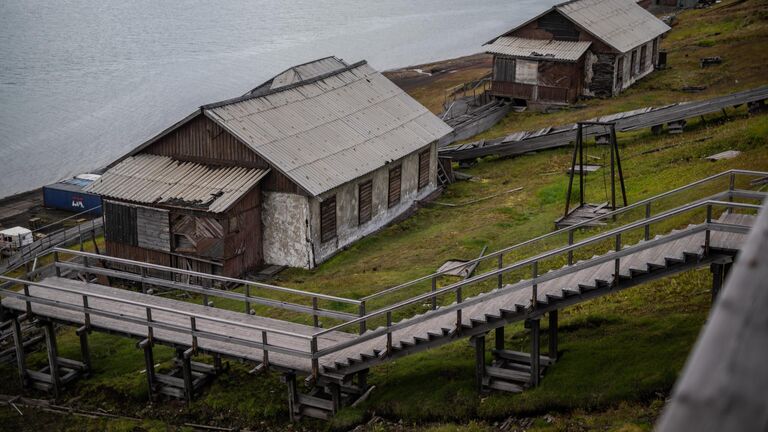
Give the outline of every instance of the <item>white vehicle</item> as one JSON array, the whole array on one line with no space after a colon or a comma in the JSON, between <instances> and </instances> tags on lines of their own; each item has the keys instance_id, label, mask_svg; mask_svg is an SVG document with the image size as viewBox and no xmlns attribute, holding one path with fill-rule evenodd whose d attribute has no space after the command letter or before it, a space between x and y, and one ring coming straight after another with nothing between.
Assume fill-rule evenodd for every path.
<instances>
[{"instance_id":1,"label":"white vehicle","mask_svg":"<svg viewBox=\"0 0 768 432\"><path fill-rule=\"evenodd\" d=\"M26 245L33 243L34 239L32 231L23 227L17 226L0 231L0 250L16 250Z\"/></svg>"}]
</instances>

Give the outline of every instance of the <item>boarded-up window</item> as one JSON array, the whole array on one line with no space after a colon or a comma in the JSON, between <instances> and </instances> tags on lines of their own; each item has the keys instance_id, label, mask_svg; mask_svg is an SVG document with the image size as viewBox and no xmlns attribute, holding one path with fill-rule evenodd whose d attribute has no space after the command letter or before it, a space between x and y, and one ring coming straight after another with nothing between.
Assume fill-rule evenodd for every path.
<instances>
[{"instance_id":1,"label":"boarded-up window","mask_svg":"<svg viewBox=\"0 0 768 432\"><path fill-rule=\"evenodd\" d=\"M658 60L659 40L658 38L657 38L653 40L652 51L652 61L655 65Z\"/></svg>"},{"instance_id":2,"label":"boarded-up window","mask_svg":"<svg viewBox=\"0 0 768 432\"><path fill-rule=\"evenodd\" d=\"M110 201L105 201L105 236L108 241L134 246L138 245L136 218L136 207L125 205Z\"/></svg>"},{"instance_id":3,"label":"boarded-up window","mask_svg":"<svg viewBox=\"0 0 768 432\"><path fill-rule=\"evenodd\" d=\"M534 61L522 60L518 59L516 62L516 71L515 73L516 77L515 82L534 85L538 83L538 62Z\"/></svg>"},{"instance_id":4,"label":"boarded-up window","mask_svg":"<svg viewBox=\"0 0 768 432\"><path fill-rule=\"evenodd\" d=\"M641 48L640 53L640 68L639 68L641 72L646 70L647 68L646 62L647 60L647 45L643 45Z\"/></svg>"},{"instance_id":5,"label":"boarded-up window","mask_svg":"<svg viewBox=\"0 0 768 432\"><path fill-rule=\"evenodd\" d=\"M495 57L494 59L493 80L497 81L514 82L515 78L515 60L510 58L500 57Z\"/></svg>"},{"instance_id":6,"label":"boarded-up window","mask_svg":"<svg viewBox=\"0 0 768 432\"><path fill-rule=\"evenodd\" d=\"M169 212L166 210L147 207L136 207L137 233L137 238L138 246L143 248L157 250L170 251L170 235Z\"/></svg>"},{"instance_id":7,"label":"boarded-up window","mask_svg":"<svg viewBox=\"0 0 768 432\"><path fill-rule=\"evenodd\" d=\"M389 170L388 195L388 207L392 207L400 202L401 194L401 166L397 166Z\"/></svg>"},{"instance_id":8,"label":"boarded-up window","mask_svg":"<svg viewBox=\"0 0 768 432\"><path fill-rule=\"evenodd\" d=\"M365 181L359 185L358 206L358 223L361 225L371 220L372 216L372 180Z\"/></svg>"},{"instance_id":9,"label":"boarded-up window","mask_svg":"<svg viewBox=\"0 0 768 432\"><path fill-rule=\"evenodd\" d=\"M631 52L630 71L630 77L634 77L636 73L637 61L637 51L635 50Z\"/></svg>"},{"instance_id":10,"label":"boarded-up window","mask_svg":"<svg viewBox=\"0 0 768 432\"><path fill-rule=\"evenodd\" d=\"M321 202L320 207L321 231L321 241L324 242L328 241L336 237L336 197L333 196Z\"/></svg>"},{"instance_id":11,"label":"boarded-up window","mask_svg":"<svg viewBox=\"0 0 768 432\"><path fill-rule=\"evenodd\" d=\"M419 160L418 183L418 189L421 190L429 184L430 174L430 149L427 149L419 154Z\"/></svg>"}]
</instances>

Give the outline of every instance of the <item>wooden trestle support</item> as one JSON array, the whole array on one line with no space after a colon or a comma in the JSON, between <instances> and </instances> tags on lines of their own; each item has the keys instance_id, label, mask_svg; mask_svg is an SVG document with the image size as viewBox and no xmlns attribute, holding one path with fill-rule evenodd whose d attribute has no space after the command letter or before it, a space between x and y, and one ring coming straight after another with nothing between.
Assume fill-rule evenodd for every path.
<instances>
[{"instance_id":1,"label":"wooden trestle support","mask_svg":"<svg viewBox=\"0 0 768 432\"><path fill-rule=\"evenodd\" d=\"M301 393L297 381L297 375L292 372L283 373L283 382L287 384L288 393L289 413L291 421L296 421L306 417L328 420L341 409L354 404L368 395L372 389L368 385L367 380L368 370L366 369L350 375L334 377L322 376L316 381L309 377L304 381L309 385L310 389L308 393Z\"/></svg>"},{"instance_id":2,"label":"wooden trestle support","mask_svg":"<svg viewBox=\"0 0 768 432\"><path fill-rule=\"evenodd\" d=\"M80 377L89 375L91 370L90 352L88 342L89 327L85 325L77 329L76 333L79 337L81 353L81 361L64 358L59 356L55 329L52 321L37 319L34 323L42 328L47 351L48 365L38 371L28 370L26 362L26 354L21 326L21 322L32 319L29 314L22 314L11 317L11 326L15 348L17 368L22 386L26 388L32 388L53 393L54 398L58 398L61 394L63 387Z\"/></svg>"},{"instance_id":3,"label":"wooden trestle support","mask_svg":"<svg viewBox=\"0 0 768 432\"><path fill-rule=\"evenodd\" d=\"M525 327L530 329L531 343L531 353L508 350L505 346L504 327L499 327L494 330L495 334L494 348L492 352L493 359L489 367L486 363L486 349L485 334L473 337L469 340L475 346L476 374L476 389L480 393L496 390L511 392L521 392L528 387L537 387L547 367L551 366L558 359L558 310L548 312L548 355L541 355L541 342L540 317L533 318L526 320Z\"/></svg>"}]
</instances>

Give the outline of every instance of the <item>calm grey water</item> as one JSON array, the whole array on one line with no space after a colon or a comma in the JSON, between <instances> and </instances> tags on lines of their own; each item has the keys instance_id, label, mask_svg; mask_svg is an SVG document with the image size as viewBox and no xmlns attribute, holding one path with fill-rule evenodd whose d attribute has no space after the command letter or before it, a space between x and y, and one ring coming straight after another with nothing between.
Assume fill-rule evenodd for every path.
<instances>
[{"instance_id":1,"label":"calm grey water","mask_svg":"<svg viewBox=\"0 0 768 432\"><path fill-rule=\"evenodd\" d=\"M336 55L350 62L366 59L380 70L479 52L482 43L556 2L552 0L151 0L1 0L0 5L0 197L28 190L107 164L203 104L242 94L289 66L323 56Z\"/></svg>"}]
</instances>

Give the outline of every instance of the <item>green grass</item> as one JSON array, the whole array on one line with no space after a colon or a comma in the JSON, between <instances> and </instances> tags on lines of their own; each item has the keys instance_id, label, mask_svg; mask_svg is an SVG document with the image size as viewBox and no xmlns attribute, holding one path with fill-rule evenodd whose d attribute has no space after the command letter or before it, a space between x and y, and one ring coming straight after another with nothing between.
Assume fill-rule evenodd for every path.
<instances>
[{"instance_id":1,"label":"green grass","mask_svg":"<svg viewBox=\"0 0 768 432\"><path fill-rule=\"evenodd\" d=\"M708 313L710 275L707 269L689 272L564 309L560 314L562 358L548 371L540 387L517 395L495 394L479 397L474 393L473 350L464 340L373 368L369 381L378 387L360 408L343 410L330 424L306 422L298 428L348 430L378 414L393 423L377 423L368 430L396 430L399 419L410 429L436 431L486 431L514 416L528 430L650 430ZM474 180L451 185L437 201L454 204L497 194L495 198L462 207L427 206L410 218L359 241L315 270L289 269L279 274L277 284L355 299L432 272L448 258L473 259L485 244L491 251L550 232L554 221L563 211L570 149L556 149L510 159L489 157L468 171ZM93 333L91 340L94 375L67 388L61 402L89 411L101 409L111 413L147 419L142 421L91 419L39 413L21 418L12 408L0 407L0 430L62 429L66 430L174 430L188 422L267 430L284 430L287 426L286 390L277 373L256 376L248 374L248 365L234 363L190 406L172 400L148 405L142 353L131 339ZM710 84L703 97L767 82L752 62L765 50L766 1L725 1L713 9L685 12L666 41L673 69L656 73L617 99L589 102L588 108L551 114L526 113L509 117L487 136L495 136L507 131L567 122L603 113L669 102L683 97L676 89L682 84ZM685 134L654 136L647 131L619 134L628 198L634 202L731 168L768 170L768 116L747 117L742 106L726 123L714 116L689 122ZM604 170L588 177L585 190L589 202L605 201ZM528 350L528 334L519 324L507 329L507 345L513 349ZM77 339L71 329L59 334L61 356L79 358ZM14 367L0 366L3 394L21 393ZM257 314L308 323L312 318L283 310L256 306ZM697 57L719 53L724 54L725 64L701 71ZM730 149L742 150L742 156L710 164L702 157ZM429 287L424 285L367 305L372 310ZM162 371L170 367L174 351L158 346L155 355ZM665 209L679 204L683 198L702 197L712 191L702 189L662 204ZM216 298L215 306L242 311L243 303ZM505 263L541 251L541 244L509 256ZM39 351L29 357L30 366L41 367L46 359ZM322 301L320 307L355 312L347 305ZM271 298L309 303L295 296L268 294ZM679 218L655 230L684 225L687 218ZM607 160L605 153L590 146L587 154ZM582 252L587 257L608 243ZM548 265L562 266L562 256ZM40 393L28 391L30 397L47 397ZM322 319L327 328L335 321Z\"/></svg>"}]
</instances>

